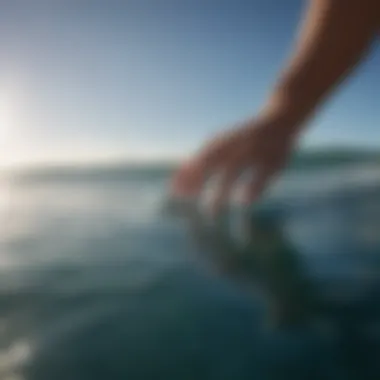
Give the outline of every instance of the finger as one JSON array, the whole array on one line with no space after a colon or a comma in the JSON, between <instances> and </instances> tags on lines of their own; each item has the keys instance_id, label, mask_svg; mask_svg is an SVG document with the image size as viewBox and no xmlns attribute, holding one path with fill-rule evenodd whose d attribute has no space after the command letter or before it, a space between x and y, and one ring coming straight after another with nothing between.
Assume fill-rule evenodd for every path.
<instances>
[{"instance_id":1,"label":"finger","mask_svg":"<svg viewBox=\"0 0 380 380\"><path fill-rule=\"evenodd\" d=\"M276 168L268 166L263 166L255 172L255 175L248 184L246 188L245 195L245 201L250 204L258 200L262 195L269 185L277 171Z\"/></svg>"},{"instance_id":2,"label":"finger","mask_svg":"<svg viewBox=\"0 0 380 380\"><path fill-rule=\"evenodd\" d=\"M174 175L171 183L171 191L173 195L181 197L190 197L197 196L200 190L202 183L204 179L204 175L203 168L197 163L193 162L184 164Z\"/></svg>"},{"instance_id":3,"label":"finger","mask_svg":"<svg viewBox=\"0 0 380 380\"><path fill-rule=\"evenodd\" d=\"M205 148L204 148L189 162L183 165L175 175L172 181L172 192L177 195L186 196L198 196L203 187L204 183L210 175L211 175L220 167L221 167L228 158L229 142L226 138L213 139Z\"/></svg>"},{"instance_id":4,"label":"finger","mask_svg":"<svg viewBox=\"0 0 380 380\"><path fill-rule=\"evenodd\" d=\"M231 160L224 168L222 172L220 180L213 202L212 207L212 211L213 215L218 214L223 207L229 202L231 195L237 181L241 174L244 169L243 161L243 157L237 157Z\"/></svg>"},{"instance_id":5,"label":"finger","mask_svg":"<svg viewBox=\"0 0 380 380\"><path fill-rule=\"evenodd\" d=\"M218 136L209 141L207 145L203 148L200 151L197 155L197 160L201 161L203 166L208 168L210 170L214 170L222 164L226 162L234 148L242 142L247 141L244 138L245 130L241 128L234 128L233 130L227 131L222 133Z\"/></svg>"}]
</instances>

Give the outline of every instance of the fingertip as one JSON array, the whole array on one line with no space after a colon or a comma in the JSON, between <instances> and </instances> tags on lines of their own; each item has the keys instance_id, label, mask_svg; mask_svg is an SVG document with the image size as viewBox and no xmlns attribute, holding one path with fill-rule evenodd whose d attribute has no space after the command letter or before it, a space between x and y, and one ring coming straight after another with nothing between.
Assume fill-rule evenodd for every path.
<instances>
[{"instance_id":1,"label":"fingertip","mask_svg":"<svg viewBox=\"0 0 380 380\"><path fill-rule=\"evenodd\" d=\"M188 163L186 163L174 174L170 182L170 191L174 196L179 197L190 197L198 195L202 186L202 182L200 174L196 170L196 168Z\"/></svg>"},{"instance_id":2,"label":"fingertip","mask_svg":"<svg viewBox=\"0 0 380 380\"><path fill-rule=\"evenodd\" d=\"M170 193L172 197L179 198L188 199L197 197L200 193L200 189L199 188L189 187L181 185L175 184L170 187Z\"/></svg>"}]
</instances>

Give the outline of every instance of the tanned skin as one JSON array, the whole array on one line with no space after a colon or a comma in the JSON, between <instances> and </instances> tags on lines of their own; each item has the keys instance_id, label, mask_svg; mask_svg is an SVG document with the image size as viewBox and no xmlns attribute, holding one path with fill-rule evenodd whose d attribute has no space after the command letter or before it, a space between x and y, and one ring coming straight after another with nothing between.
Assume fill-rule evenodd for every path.
<instances>
[{"instance_id":1,"label":"tanned skin","mask_svg":"<svg viewBox=\"0 0 380 380\"><path fill-rule=\"evenodd\" d=\"M310 0L304 16L294 48L271 93L257 116L243 122L213 138L203 146L198 153L182 166L174 177L173 190L175 196L197 196L202 189L208 176L216 173L221 174L221 180L216 192L213 209L217 210L225 204L238 177L245 171L251 169L255 169L255 178L246 184L246 200L250 203L258 198L285 165L304 127L316 111L336 88L350 75L367 54L380 29L380 0Z\"/></svg>"}]
</instances>

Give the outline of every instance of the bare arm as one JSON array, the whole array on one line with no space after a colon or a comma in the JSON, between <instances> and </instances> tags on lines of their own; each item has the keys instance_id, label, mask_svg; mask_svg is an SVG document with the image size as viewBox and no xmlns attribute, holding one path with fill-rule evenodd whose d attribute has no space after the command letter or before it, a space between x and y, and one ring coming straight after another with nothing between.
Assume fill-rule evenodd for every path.
<instances>
[{"instance_id":1,"label":"bare arm","mask_svg":"<svg viewBox=\"0 0 380 380\"><path fill-rule=\"evenodd\" d=\"M280 77L266 106L264 113L278 112L286 114L289 124L297 126L307 119L314 110L356 65L368 49L379 28L380 22L380 0L310 0L310 4L300 32L300 37L297 42L295 50L287 66Z\"/></svg>"},{"instance_id":2,"label":"bare arm","mask_svg":"<svg viewBox=\"0 0 380 380\"><path fill-rule=\"evenodd\" d=\"M263 109L257 118L251 118L228 132L212 140L191 160L180 170L175 178L174 187L178 193L196 195L200 193L208 175L221 172L221 179L215 195L215 209L227 201L235 184L241 173L248 169L254 169L254 178L246 184L246 198L249 203L257 199L275 176L286 164L296 142L299 130L322 103L362 59L378 32L380 24L380 0L309 0L309 5L295 49Z\"/></svg>"}]
</instances>

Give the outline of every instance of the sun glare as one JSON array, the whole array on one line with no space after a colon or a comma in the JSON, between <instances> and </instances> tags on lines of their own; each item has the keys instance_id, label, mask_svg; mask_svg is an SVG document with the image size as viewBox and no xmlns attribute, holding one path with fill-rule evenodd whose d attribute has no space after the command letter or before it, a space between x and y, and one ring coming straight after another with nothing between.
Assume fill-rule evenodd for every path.
<instances>
[{"instance_id":1,"label":"sun glare","mask_svg":"<svg viewBox=\"0 0 380 380\"><path fill-rule=\"evenodd\" d=\"M2 143L7 142L4 141L11 137L12 129L12 125L14 121L14 114L12 104L10 97L7 97L5 93L0 93L0 138Z\"/></svg>"},{"instance_id":2,"label":"sun glare","mask_svg":"<svg viewBox=\"0 0 380 380\"><path fill-rule=\"evenodd\" d=\"M11 94L3 89L3 91L0 90L0 166L4 166L11 162L16 155L16 147L14 142L15 138L16 128L16 115L17 117L15 99L11 95Z\"/></svg>"}]
</instances>

